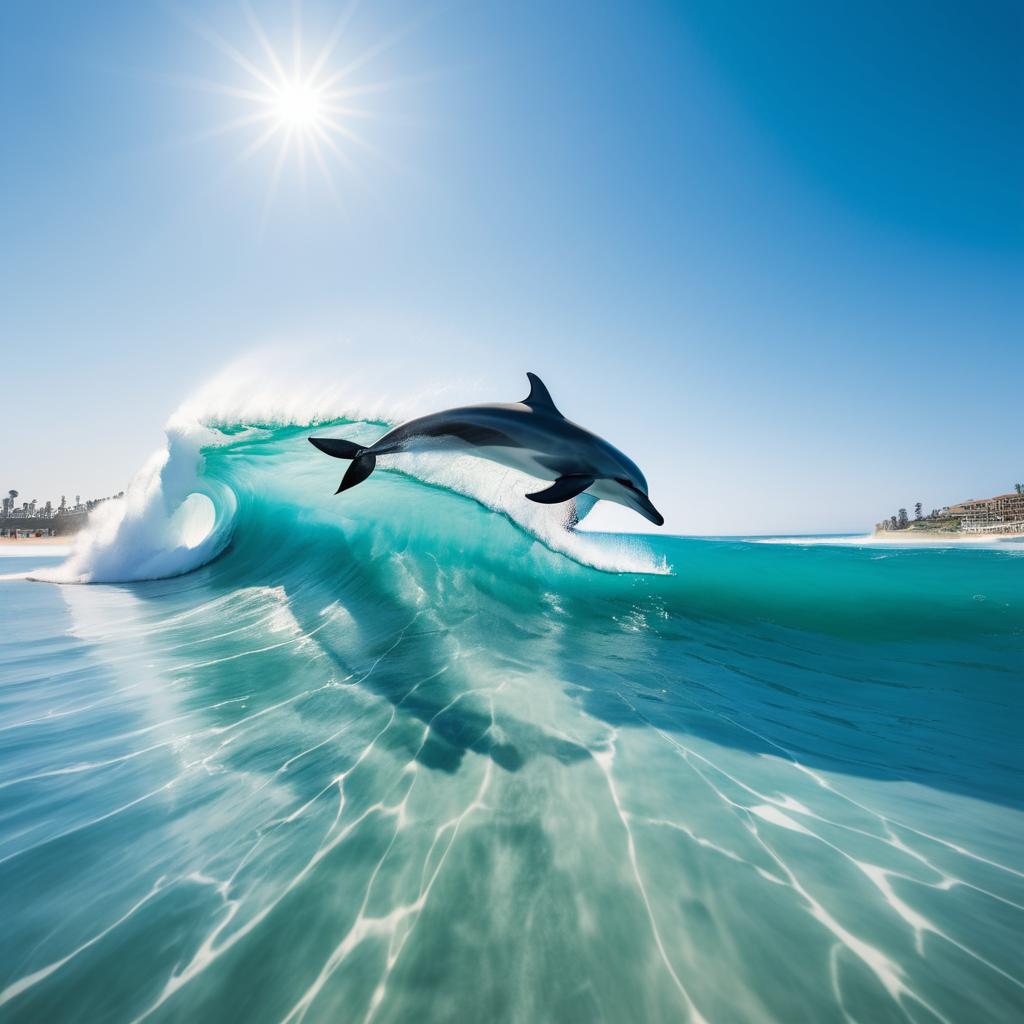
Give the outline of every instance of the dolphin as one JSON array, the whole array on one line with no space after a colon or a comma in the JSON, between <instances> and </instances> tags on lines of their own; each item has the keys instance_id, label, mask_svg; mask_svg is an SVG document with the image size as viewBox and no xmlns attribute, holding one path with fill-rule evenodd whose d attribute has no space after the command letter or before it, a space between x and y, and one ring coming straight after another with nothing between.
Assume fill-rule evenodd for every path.
<instances>
[{"instance_id":1,"label":"dolphin","mask_svg":"<svg viewBox=\"0 0 1024 1024\"><path fill-rule=\"evenodd\" d=\"M336 493L340 493L364 481L374 470L378 457L404 452L427 452L448 451L481 457L543 480L555 479L549 486L526 495L530 500L544 504L563 503L584 493L631 508L655 525L662 526L665 520L649 499L647 482L636 464L608 442L564 417L557 409L545 385L535 373L527 374L532 389L523 401L509 404L487 404L455 408L424 416L395 427L370 446L328 437L308 437L313 446L332 457L352 460Z\"/></svg>"}]
</instances>

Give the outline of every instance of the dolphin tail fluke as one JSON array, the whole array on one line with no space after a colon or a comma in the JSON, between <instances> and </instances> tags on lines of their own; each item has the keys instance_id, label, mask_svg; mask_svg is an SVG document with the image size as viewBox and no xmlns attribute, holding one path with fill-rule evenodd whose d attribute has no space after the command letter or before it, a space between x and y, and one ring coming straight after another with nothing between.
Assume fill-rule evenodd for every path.
<instances>
[{"instance_id":1,"label":"dolphin tail fluke","mask_svg":"<svg viewBox=\"0 0 1024 1024\"><path fill-rule=\"evenodd\" d=\"M375 456L368 454L363 454L354 458L335 493L340 493L357 485L367 478L374 471L376 460Z\"/></svg>"},{"instance_id":2,"label":"dolphin tail fluke","mask_svg":"<svg viewBox=\"0 0 1024 1024\"><path fill-rule=\"evenodd\" d=\"M354 459L363 451L363 446L353 442L341 439L330 438L310 437L309 441L319 450L335 458Z\"/></svg>"},{"instance_id":3,"label":"dolphin tail fluke","mask_svg":"<svg viewBox=\"0 0 1024 1024\"><path fill-rule=\"evenodd\" d=\"M319 450L335 458L348 459L352 461L337 490L336 494L355 486L367 478L374 471L376 460L375 456L367 453L365 448L357 443L341 439L310 437L309 441Z\"/></svg>"}]
</instances>

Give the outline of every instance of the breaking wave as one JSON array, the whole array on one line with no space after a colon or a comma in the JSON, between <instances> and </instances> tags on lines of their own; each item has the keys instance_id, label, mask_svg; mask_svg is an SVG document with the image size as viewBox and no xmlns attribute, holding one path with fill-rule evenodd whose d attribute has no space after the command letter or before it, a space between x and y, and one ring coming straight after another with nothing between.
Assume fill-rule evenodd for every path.
<instances>
[{"instance_id":1,"label":"breaking wave","mask_svg":"<svg viewBox=\"0 0 1024 1024\"><path fill-rule=\"evenodd\" d=\"M499 513L548 549L586 566L613 573L668 573L670 566L639 537L587 534L573 528L594 505L588 496L556 507L529 502L524 495L537 487L535 479L469 455L405 454L389 458L371 485L340 498L332 497L341 464L323 458L305 442L311 431L372 442L386 429L388 423L359 417L315 417L306 422L277 408L272 415L250 408L246 419L230 421L186 406L168 425L166 449L151 458L132 482L123 500L106 503L93 514L68 560L60 568L35 574L37 579L65 583L127 582L176 576L196 569L222 554L237 530L253 519L277 523L281 537L301 550L303 529L334 527L341 541L346 531L365 529L370 523L384 545L390 529L400 543L411 519L440 512L438 489L472 500L482 507L451 542L464 549L492 550L501 540L483 509Z\"/></svg>"}]
</instances>

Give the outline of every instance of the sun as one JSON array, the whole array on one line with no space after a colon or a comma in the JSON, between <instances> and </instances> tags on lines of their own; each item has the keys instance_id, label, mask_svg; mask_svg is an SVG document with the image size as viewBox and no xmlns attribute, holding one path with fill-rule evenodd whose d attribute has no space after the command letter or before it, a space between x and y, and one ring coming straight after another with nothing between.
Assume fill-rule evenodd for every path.
<instances>
[{"instance_id":1,"label":"sun","mask_svg":"<svg viewBox=\"0 0 1024 1024\"><path fill-rule=\"evenodd\" d=\"M345 54L343 36L356 5L351 2L333 28L319 39L303 38L297 4L293 8L292 40L273 43L248 3L241 4L249 28L248 41L236 43L225 38L196 16L177 13L188 28L227 57L242 74L233 81L218 82L201 79L182 79L181 85L227 96L238 108L238 115L196 136L195 140L237 132L248 132L251 137L229 169L268 149L277 149L262 218L265 222L286 162L296 161L302 188L306 187L307 164L314 164L335 202L342 203L333 176L338 167L363 179L352 157L357 151L381 161L384 157L353 126L375 120L377 114L357 105L358 98L393 88L410 80L368 82L355 78L359 71L405 36L418 22L398 30L361 52Z\"/></svg>"},{"instance_id":2,"label":"sun","mask_svg":"<svg viewBox=\"0 0 1024 1024\"><path fill-rule=\"evenodd\" d=\"M327 109L319 90L300 80L283 83L267 97L272 114L280 128L287 130L314 133L315 129L323 127L327 121Z\"/></svg>"}]
</instances>

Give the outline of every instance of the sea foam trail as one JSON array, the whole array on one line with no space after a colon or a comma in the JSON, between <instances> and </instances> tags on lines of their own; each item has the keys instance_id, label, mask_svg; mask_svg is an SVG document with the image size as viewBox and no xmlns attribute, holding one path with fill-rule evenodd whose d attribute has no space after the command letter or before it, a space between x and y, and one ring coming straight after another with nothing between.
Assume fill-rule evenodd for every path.
<instances>
[{"instance_id":1,"label":"sea foam trail","mask_svg":"<svg viewBox=\"0 0 1024 1024\"><path fill-rule=\"evenodd\" d=\"M36 571L33 579L64 583L130 582L185 574L213 560L225 549L238 525L238 502L269 508L273 500L321 515L326 510L337 512L339 530L348 522L344 502L312 486L311 467L324 468L326 459L298 440L313 432L365 439L368 443L415 405L368 403L369 411L354 410L352 401L328 392L277 398L235 388L225 394L215 389L184 404L166 425L166 447L148 460L120 500L106 503L94 512L68 558L59 568ZM378 467L383 473L399 473L420 487L442 488L470 498L491 511L499 512L551 550L586 566L612 573L668 573L669 565L637 537L580 533L571 527L593 507L591 499L553 507L529 502L524 495L537 487L534 479L477 457L422 454L397 456ZM374 510L376 529L388 530L388 517L402 517L402 507ZM269 459L276 465L273 479L260 476ZM291 484L279 492L281 480Z\"/></svg>"}]
</instances>

